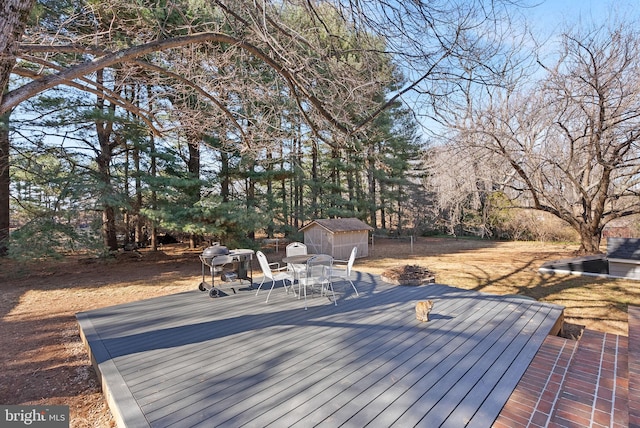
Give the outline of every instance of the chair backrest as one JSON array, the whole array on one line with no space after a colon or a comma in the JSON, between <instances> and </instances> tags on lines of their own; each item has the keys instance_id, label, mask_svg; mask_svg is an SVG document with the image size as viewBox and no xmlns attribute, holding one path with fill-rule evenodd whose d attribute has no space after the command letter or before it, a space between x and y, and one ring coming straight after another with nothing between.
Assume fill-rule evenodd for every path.
<instances>
[{"instance_id":1,"label":"chair backrest","mask_svg":"<svg viewBox=\"0 0 640 428\"><path fill-rule=\"evenodd\" d=\"M357 254L357 247L353 247L348 262L346 272L347 276L350 276L352 268L354 264L355 259Z\"/></svg>"},{"instance_id":2,"label":"chair backrest","mask_svg":"<svg viewBox=\"0 0 640 428\"><path fill-rule=\"evenodd\" d=\"M331 269L333 262L333 258L329 255L323 254L319 254L310 258L307 262L306 273L307 279L317 281L328 281L331 274Z\"/></svg>"},{"instance_id":3,"label":"chair backrest","mask_svg":"<svg viewBox=\"0 0 640 428\"><path fill-rule=\"evenodd\" d=\"M265 276L270 279L273 279L273 274L269 266L268 261L264 253L260 251L256 251L256 255L258 259L259 263L264 275Z\"/></svg>"},{"instance_id":4,"label":"chair backrest","mask_svg":"<svg viewBox=\"0 0 640 428\"><path fill-rule=\"evenodd\" d=\"M295 242L288 244L286 248L286 256L302 255L306 255L307 253L307 246L304 244L300 242Z\"/></svg>"}]
</instances>

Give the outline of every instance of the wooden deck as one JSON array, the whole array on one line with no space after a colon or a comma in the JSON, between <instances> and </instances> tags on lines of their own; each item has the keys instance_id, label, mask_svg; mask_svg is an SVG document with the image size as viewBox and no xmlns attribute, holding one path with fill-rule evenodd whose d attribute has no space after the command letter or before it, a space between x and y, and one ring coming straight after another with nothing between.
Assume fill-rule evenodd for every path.
<instances>
[{"instance_id":1,"label":"wooden deck","mask_svg":"<svg viewBox=\"0 0 640 428\"><path fill-rule=\"evenodd\" d=\"M305 312L302 301L280 288L273 291L269 303L265 305L266 291L257 296L247 289L214 300L197 290L176 294L77 314L82 336L102 379L104 392L119 425L129 427L250 426L254 427L311 426L399 426L464 426L487 427L492 424L549 332L562 317L563 307L520 299L500 297L435 284L416 287L389 286L375 276L360 273L356 284L361 296L356 297L350 287L337 286L338 306L317 295L309 300L309 309ZM432 298L436 302L428 324L415 320L415 301Z\"/></svg>"}]
</instances>

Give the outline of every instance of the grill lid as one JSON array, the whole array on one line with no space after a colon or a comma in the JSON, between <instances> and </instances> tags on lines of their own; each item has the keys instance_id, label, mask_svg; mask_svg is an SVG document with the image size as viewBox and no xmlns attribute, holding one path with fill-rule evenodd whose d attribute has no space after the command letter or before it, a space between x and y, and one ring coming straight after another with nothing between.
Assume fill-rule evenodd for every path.
<instances>
[{"instance_id":1,"label":"grill lid","mask_svg":"<svg viewBox=\"0 0 640 428\"><path fill-rule=\"evenodd\" d=\"M227 247L218 245L213 245L203 250L202 256L208 258L217 256L222 255L228 255L229 251Z\"/></svg>"}]
</instances>

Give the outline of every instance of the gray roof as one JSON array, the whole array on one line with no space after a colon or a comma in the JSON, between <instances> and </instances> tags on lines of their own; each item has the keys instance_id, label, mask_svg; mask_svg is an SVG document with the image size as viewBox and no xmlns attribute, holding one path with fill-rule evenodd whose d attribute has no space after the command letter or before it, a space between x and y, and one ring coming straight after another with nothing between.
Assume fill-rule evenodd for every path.
<instances>
[{"instance_id":1,"label":"gray roof","mask_svg":"<svg viewBox=\"0 0 640 428\"><path fill-rule=\"evenodd\" d=\"M636 238L607 238L607 257L612 259L640 260L640 239Z\"/></svg>"},{"instance_id":2,"label":"gray roof","mask_svg":"<svg viewBox=\"0 0 640 428\"><path fill-rule=\"evenodd\" d=\"M349 232L366 230L367 231L373 230L373 228L357 218L338 218L334 219L318 219L313 221L300 229L301 232L311 227L316 224L331 232Z\"/></svg>"}]
</instances>

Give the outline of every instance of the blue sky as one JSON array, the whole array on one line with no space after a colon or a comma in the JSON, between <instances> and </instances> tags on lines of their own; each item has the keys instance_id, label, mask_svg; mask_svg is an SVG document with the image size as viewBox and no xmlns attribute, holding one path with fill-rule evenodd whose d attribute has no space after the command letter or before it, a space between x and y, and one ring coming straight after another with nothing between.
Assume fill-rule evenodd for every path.
<instances>
[{"instance_id":1,"label":"blue sky","mask_svg":"<svg viewBox=\"0 0 640 428\"><path fill-rule=\"evenodd\" d=\"M615 16L616 12L628 16L632 15L636 17L640 16L640 0L539 0L540 5L534 7L527 13L536 29L546 33L553 32L559 28L563 28L564 24L593 23L603 22ZM531 0L533 4L537 0Z\"/></svg>"}]
</instances>

